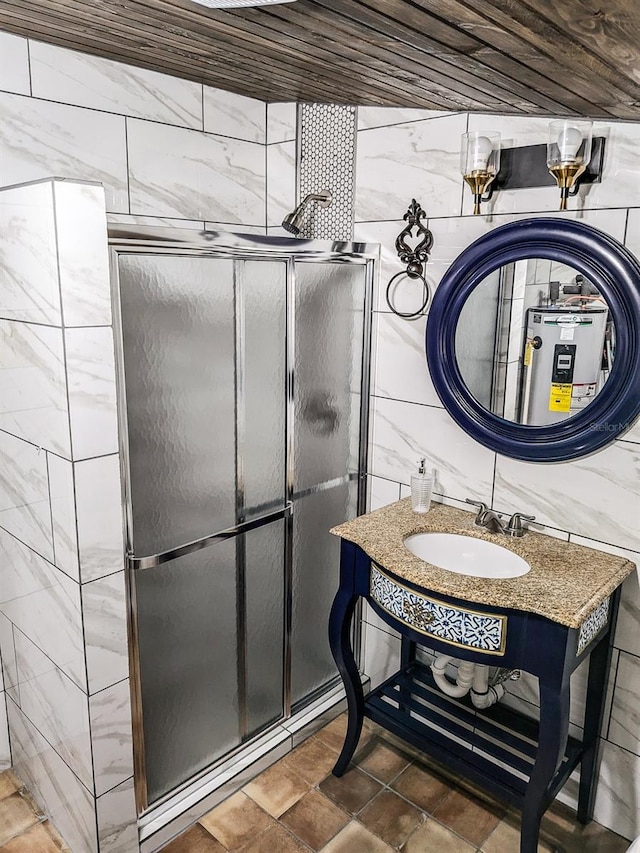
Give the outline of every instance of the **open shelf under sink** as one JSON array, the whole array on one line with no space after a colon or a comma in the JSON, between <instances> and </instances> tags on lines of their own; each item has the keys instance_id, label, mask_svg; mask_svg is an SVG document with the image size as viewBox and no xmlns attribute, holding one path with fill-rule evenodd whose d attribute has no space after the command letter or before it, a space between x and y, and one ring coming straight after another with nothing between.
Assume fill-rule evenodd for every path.
<instances>
[{"instance_id":1,"label":"open shelf under sink","mask_svg":"<svg viewBox=\"0 0 640 853\"><path fill-rule=\"evenodd\" d=\"M506 802L521 806L538 750L538 722L506 706L496 705L485 711L476 710L468 698L455 700L437 689L428 667L414 660L369 694L365 701L365 715L473 782L481 785ZM583 753L582 742L569 736L563 757L548 791L549 802L553 799L580 761Z\"/></svg>"}]
</instances>

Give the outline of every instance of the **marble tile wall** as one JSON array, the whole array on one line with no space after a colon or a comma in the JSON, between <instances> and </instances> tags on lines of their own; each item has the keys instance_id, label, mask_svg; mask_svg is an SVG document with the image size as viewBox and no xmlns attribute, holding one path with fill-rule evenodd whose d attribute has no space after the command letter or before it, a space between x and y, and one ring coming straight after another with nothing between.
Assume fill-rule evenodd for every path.
<instances>
[{"instance_id":1,"label":"marble tile wall","mask_svg":"<svg viewBox=\"0 0 640 853\"><path fill-rule=\"evenodd\" d=\"M1 275L0 282L0 459L0 643L3 685L1 726L6 708L13 763L72 848L93 853L106 850L128 853L137 851L137 841L108 808L99 811L108 817L108 829L95 822L99 803L133 776L120 485L109 275L106 252L105 191L99 185L56 179L0 190L0 217L6 226L0 238ZM131 784L120 790L118 803L129 797L128 822L135 811ZM7 727L0 727L0 762L7 762ZM98 847L100 836L111 840Z\"/></svg>"},{"instance_id":2,"label":"marble tile wall","mask_svg":"<svg viewBox=\"0 0 640 853\"><path fill-rule=\"evenodd\" d=\"M485 215L471 217L471 199L458 172L459 139L464 130L490 128L519 146L545 141L547 119L472 115L360 107L357 151L355 240L381 242L381 274L375 303L371 442L369 468L370 508L375 508L408 495L409 477L423 455L437 472L435 489L438 499L459 506L466 496L484 500L502 512L518 509L535 514L544 532L598 549L623 553L640 564L640 421L610 447L577 461L543 466L511 460L491 452L464 435L442 407L429 378L424 351L426 315L408 322L393 315L384 301L388 278L401 269L393 245L403 225L402 217L413 197L426 209L435 244L425 273L433 290L455 257L470 243L493 228L516 219L550 214L584 221L612 235L640 257L640 163L637 146L640 124L598 123L595 132L608 137L603 182L582 190L565 214L558 213L555 188L497 192ZM625 582L613 656L595 817L630 838L640 834L640 717L640 591L637 573ZM398 660L398 639L368 608L364 614L364 667L375 683L382 680ZM536 714L538 697L535 679L525 678L510 687L509 702ZM397 307L405 312L420 302L416 283L404 279L392 294ZM585 679L576 677L572 715L575 727L580 725Z\"/></svg>"},{"instance_id":3,"label":"marble tile wall","mask_svg":"<svg viewBox=\"0 0 640 853\"><path fill-rule=\"evenodd\" d=\"M275 169L282 167L287 174L274 178L272 190L279 205L292 206L295 200L281 197L291 192L291 175L296 175L290 152L295 150L295 104L275 104L268 122L266 103L185 80L0 32L0 109L4 118L0 128L0 187L54 176L101 183L105 188L108 212L123 223L168 224L202 229L207 222L224 229L264 232L267 222L267 142ZM31 307L32 313L42 307L38 302ZM69 290L70 306L76 296Z\"/></svg>"}]
</instances>

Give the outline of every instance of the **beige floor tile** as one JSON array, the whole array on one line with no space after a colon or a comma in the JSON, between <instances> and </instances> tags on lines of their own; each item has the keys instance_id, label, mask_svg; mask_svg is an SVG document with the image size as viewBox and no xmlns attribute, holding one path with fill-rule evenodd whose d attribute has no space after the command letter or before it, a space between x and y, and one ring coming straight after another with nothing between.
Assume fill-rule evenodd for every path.
<instances>
[{"instance_id":1,"label":"beige floor tile","mask_svg":"<svg viewBox=\"0 0 640 853\"><path fill-rule=\"evenodd\" d=\"M331 772L338 757L338 753L327 744L316 736L309 739L291 752L283 759L284 763L311 785L317 785Z\"/></svg>"},{"instance_id":2,"label":"beige floor tile","mask_svg":"<svg viewBox=\"0 0 640 853\"><path fill-rule=\"evenodd\" d=\"M25 832L0 847L1 853L60 853L67 848L61 847L56 841L55 836L50 833L46 824L36 824ZM200 851L194 851L194 853L200 853ZM202 853L206 853L203 849Z\"/></svg>"},{"instance_id":3,"label":"beige floor tile","mask_svg":"<svg viewBox=\"0 0 640 853\"><path fill-rule=\"evenodd\" d=\"M421 811L391 791L385 789L359 813L358 820L375 835L393 847L398 848L404 843L424 818Z\"/></svg>"},{"instance_id":4,"label":"beige floor tile","mask_svg":"<svg viewBox=\"0 0 640 853\"><path fill-rule=\"evenodd\" d=\"M296 839L282 826L277 823L265 833L242 849L241 853L308 853L308 848L303 845L300 841Z\"/></svg>"},{"instance_id":5,"label":"beige floor tile","mask_svg":"<svg viewBox=\"0 0 640 853\"><path fill-rule=\"evenodd\" d=\"M199 823L215 838L231 851L235 851L270 828L274 820L250 798L242 792L238 792L222 803L201 819Z\"/></svg>"},{"instance_id":6,"label":"beige floor tile","mask_svg":"<svg viewBox=\"0 0 640 853\"><path fill-rule=\"evenodd\" d=\"M475 853L476 847L468 843L448 829L432 819L428 821L414 832L402 849L402 853Z\"/></svg>"},{"instance_id":7,"label":"beige floor tile","mask_svg":"<svg viewBox=\"0 0 640 853\"><path fill-rule=\"evenodd\" d=\"M544 814L541 826L540 837L553 847L557 847L565 853L626 853L630 843L621 836L611 831L594 821L585 826L577 823L575 813L568 807L557 802Z\"/></svg>"},{"instance_id":8,"label":"beige floor tile","mask_svg":"<svg viewBox=\"0 0 640 853\"><path fill-rule=\"evenodd\" d=\"M433 813L436 820L449 828L476 847L480 847L487 838L495 829L505 815L506 811L504 807L486 803L462 790L453 790L437 807Z\"/></svg>"},{"instance_id":9,"label":"beige floor tile","mask_svg":"<svg viewBox=\"0 0 640 853\"><path fill-rule=\"evenodd\" d=\"M346 714L342 714L326 726L318 731L316 736L337 752L341 751L344 743L347 726L347 718ZM357 748L360 748L366 744L373 736L373 732L367 727L363 727Z\"/></svg>"},{"instance_id":10,"label":"beige floor tile","mask_svg":"<svg viewBox=\"0 0 640 853\"><path fill-rule=\"evenodd\" d=\"M391 853L393 848L375 836L368 830L356 821L352 821L331 841L322 849L322 853Z\"/></svg>"},{"instance_id":11,"label":"beige floor tile","mask_svg":"<svg viewBox=\"0 0 640 853\"><path fill-rule=\"evenodd\" d=\"M162 853L226 853L226 848L221 845L209 832L200 825L196 824L176 839L163 849Z\"/></svg>"},{"instance_id":12,"label":"beige floor tile","mask_svg":"<svg viewBox=\"0 0 640 853\"><path fill-rule=\"evenodd\" d=\"M307 793L311 785L289 767L285 762L281 760L269 768L244 787L243 791L275 818L279 817Z\"/></svg>"},{"instance_id":13,"label":"beige floor tile","mask_svg":"<svg viewBox=\"0 0 640 853\"><path fill-rule=\"evenodd\" d=\"M39 817L34 812L29 802L17 791L0 801L0 846L16 836L24 832L30 827L39 821Z\"/></svg>"},{"instance_id":14,"label":"beige floor tile","mask_svg":"<svg viewBox=\"0 0 640 853\"><path fill-rule=\"evenodd\" d=\"M391 787L422 810L431 814L439 804L452 790L451 784L438 776L425 767L417 764L412 764L401 773L393 782Z\"/></svg>"},{"instance_id":15,"label":"beige floor tile","mask_svg":"<svg viewBox=\"0 0 640 853\"><path fill-rule=\"evenodd\" d=\"M4 799L22 787L22 783L10 769L1 773L0 774L0 800Z\"/></svg>"},{"instance_id":16,"label":"beige floor tile","mask_svg":"<svg viewBox=\"0 0 640 853\"><path fill-rule=\"evenodd\" d=\"M280 817L281 823L287 827L290 831L314 851L318 851L350 821L350 816L325 796L316 791L311 791Z\"/></svg>"},{"instance_id":17,"label":"beige floor tile","mask_svg":"<svg viewBox=\"0 0 640 853\"><path fill-rule=\"evenodd\" d=\"M391 744L378 738L372 738L367 744L359 748L353 758L353 764L357 766L387 785L408 766L412 759L409 755Z\"/></svg>"},{"instance_id":18,"label":"beige floor tile","mask_svg":"<svg viewBox=\"0 0 640 853\"><path fill-rule=\"evenodd\" d=\"M346 812L353 815L360 811L382 788L381 784L357 768L351 766L341 778L330 775L319 785L320 790Z\"/></svg>"},{"instance_id":19,"label":"beige floor tile","mask_svg":"<svg viewBox=\"0 0 640 853\"><path fill-rule=\"evenodd\" d=\"M511 816L502 821L497 827L489 836L482 846L482 853L518 853L520 848L520 826L519 821L514 820ZM554 853L555 847L541 840L538 846L538 853Z\"/></svg>"}]
</instances>

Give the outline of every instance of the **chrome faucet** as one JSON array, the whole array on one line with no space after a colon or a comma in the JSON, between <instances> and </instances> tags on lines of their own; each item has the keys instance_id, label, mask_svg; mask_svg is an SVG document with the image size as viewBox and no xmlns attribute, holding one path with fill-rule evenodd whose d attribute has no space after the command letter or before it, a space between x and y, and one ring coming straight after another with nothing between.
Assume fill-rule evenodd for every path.
<instances>
[{"instance_id":1,"label":"chrome faucet","mask_svg":"<svg viewBox=\"0 0 640 853\"><path fill-rule=\"evenodd\" d=\"M475 525L486 529L491 532L504 534L510 537L519 538L523 536L526 531L522 524L523 520L530 521L534 521L536 516L531 516L518 512L514 512L507 523L503 521L500 514L491 509L483 502L477 502L466 498L466 502L479 508L475 520Z\"/></svg>"}]
</instances>

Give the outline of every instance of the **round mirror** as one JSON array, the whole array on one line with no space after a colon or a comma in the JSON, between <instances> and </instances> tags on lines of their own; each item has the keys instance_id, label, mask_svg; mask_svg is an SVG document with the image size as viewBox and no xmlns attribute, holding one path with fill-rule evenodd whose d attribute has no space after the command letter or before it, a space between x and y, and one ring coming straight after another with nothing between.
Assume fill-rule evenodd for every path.
<instances>
[{"instance_id":1,"label":"round mirror","mask_svg":"<svg viewBox=\"0 0 640 853\"><path fill-rule=\"evenodd\" d=\"M597 287L572 266L542 258L528 258L500 267L483 279L469 294L461 310L455 333L455 357L463 382L477 402L490 412L512 422L537 426L561 422L583 410L598 396L609 376L615 356L615 329L607 303Z\"/></svg>"},{"instance_id":2,"label":"round mirror","mask_svg":"<svg viewBox=\"0 0 640 853\"><path fill-rule=\"evenodd\" d=\"M606 234L573 220L541 219L522 220L496 229L469 246L454 262L436 290L427 324L427 357L434 386L446 409L463 429L486 446L510 457L535 461L559 461L582 456L608 444L630 427L640 412L640 264L627 249Z\"/></svg>"}]
</instances>

